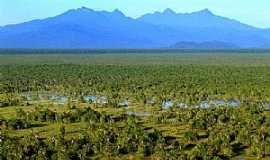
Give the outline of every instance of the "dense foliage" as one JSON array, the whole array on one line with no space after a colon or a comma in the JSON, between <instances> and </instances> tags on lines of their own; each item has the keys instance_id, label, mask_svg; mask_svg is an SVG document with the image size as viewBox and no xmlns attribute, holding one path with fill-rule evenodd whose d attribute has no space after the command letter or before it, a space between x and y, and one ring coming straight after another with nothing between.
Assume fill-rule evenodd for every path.
<instances>
[{"instance_id":1,"label":"dense foliage","mask_svg":"<svg viewBox=\"0 0 270 160\"><path fill-rule=\"evenodd\" d=\"M0 65L0 159L118 159L140 158L169 159L216 159L251 158L266 159L270 157L270 115L269 111L270 101L270 66L252 65L239 66L230 65L171 64L139 65L130 64L126 65L68 64L35 64L23 65L19 63L15 65Z\"/></svg>"}]
</instances>

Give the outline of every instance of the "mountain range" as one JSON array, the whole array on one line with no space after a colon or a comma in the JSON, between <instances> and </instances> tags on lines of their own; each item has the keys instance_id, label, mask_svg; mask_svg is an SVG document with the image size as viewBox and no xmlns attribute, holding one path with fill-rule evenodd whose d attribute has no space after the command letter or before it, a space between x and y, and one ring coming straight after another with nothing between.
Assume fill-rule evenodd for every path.
<instances>
[{"instance_id":1,"label":"mountain range","mask_svg":"<svg viewBox=\"0 0 270 160\"><path fill-rule=\"evenodd\" d=\"M111 12L105 11L97 11L84 7L76 9L73 9L57 16L39 20L35 20L18 24L4 26L0 27L0 48L98 48L186 48L266 48L270 47L270 29L264 29L245 24L235 20L213 14L210 10L206 9L197 12L187 13L177 13L170 9L167 9L162 12L158 12L146 14L138 18L133 18L125 16L121 11L115 10Z\"/></svg>"}]
</instances>

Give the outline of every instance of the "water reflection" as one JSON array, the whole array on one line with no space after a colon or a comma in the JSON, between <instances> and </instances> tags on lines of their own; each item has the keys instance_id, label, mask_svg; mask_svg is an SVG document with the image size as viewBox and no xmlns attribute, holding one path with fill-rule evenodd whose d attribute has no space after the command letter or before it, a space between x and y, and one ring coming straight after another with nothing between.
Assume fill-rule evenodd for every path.
<instances>
[{"instance_id":1,"label":"water reflection","mask_svg":"<svg viewBox=\"0 0 270 160\"><path fill-rule=\"evenodd\" d=\"M162 108L164 109L168 109L174 106L172 105L174 104L173 101L169 100L165 100L167 101L163 101L162 104Z\"/></svg>"},{"instance_id":2,"label":"water reflection","mask_svg":"<svg viewBox=\"0 0 270 160\"><path fill-rule=\"evenodd\" d=\"M213 106L216 107L226 106L226 101L221 99L217 100L214 100L212 103Z\"/></svg>"},{"instance_id":3,"label":"water reflection","mask_svg":"<svg viewBox=\"0 0 270 160\"><path fill-rule=\"evenodd\" d=\"M188 108L188 105L184 103L177 103L176 107L179 108Z\"/></svg>"},{"instance_id":4,"label":"water reflection","mask_svg":"<svg viewBox=\"0 0 270 160\"><path fill-rule=\"evenodd\" d=\"M92 95L86 95L88 96L84 96L83 99L87 102L93 103L96 102L97 98L96 96Z\"/></svg>"},{"instance_id":5,"label":"water reflection","mask_svg":"<svg viewBox=\"0 0 270 160\"><path fill-rule=\"evenodd\" d=\"M124 107L128 107L129 105L129 103L127 99L123 100L123 101L119 103L119 106Z\"/></svg>"},{"instance_id":6,"label":"water reflection","mask_svg":"<svg viewBox=\"0 0 270 160\"><path fill-rule=\"evenodd\" d=\"M230 107L239 107L241 103L239 100L235 99L230 99L229 101L228 99L227 105Z\"/></svg>"},{"instance_id":7,"label":"water reflection","mask_svg":"<svg viewBox=\"0 0 270 160\"><path fill-rule=\"evenodd\" d=\"M207 109L210 108L210 105L208 101L203 101L199 104L199 108L203 109Z\"/></svg>"}]
</instances>

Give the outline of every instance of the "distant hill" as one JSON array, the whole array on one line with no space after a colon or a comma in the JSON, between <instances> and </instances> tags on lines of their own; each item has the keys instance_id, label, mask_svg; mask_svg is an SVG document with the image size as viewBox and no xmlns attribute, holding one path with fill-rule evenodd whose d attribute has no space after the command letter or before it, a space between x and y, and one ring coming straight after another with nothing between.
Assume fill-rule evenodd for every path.
<instances>
[{"instance_id":1,"label":"distant hill","mask_svg":"<svg viewBox=\"0 0 270 160\"><path fill-rule=\"evenodd\" d=\"M179 42L169 47L169 48L178 49L235 49L239 48L239 47L233 44L228 43L219 41L213 41L199 42L195 43L197 42L191 42L181 41L183 42Z\"/></svg>"},{"instance_id":2,"label":"distant hill","mask_svg":"<svg viewBox=\"0 0 270 160\"><path fill-rule=\"evenodd\" d=\"M190 13L176 13L168 8L163 12L157 12L150 14L143 15L142 17L135 19L125 16L121 11L117 10L111 12L103 11L97 11L83 7L70 10L60 15L40 20L35 20L28 22L0 27L0 48L98 48L162 48L170 46L179 42L192 42L195 46L200 42L209 42L203 45L210 45L209 48L215 48L216 43L209 43L210 42L225 42L236 45L241 48L250 48L259 47L270 43L270 30L258 28L241 23L235 20L217 16L207 9L201 11Z\"/></svg>"},{"instance_id":3,"label":"distant hill","mask_svg":"<svg viewBox=\"0 0 270 160\"><path fill-rule=\"evenodd\" d=\"M187 38L182 37L180 41L191 41L195 42L208 41L220 41L229 42L243 48L250 48L259 46L270 40L270 34L269 30L260 29L240 22L239 21L215 15L210 10L206 9L197 12L187 13L175 13L172 9L167 9L162 12L157 12L149 14L144 15L138 19L139 21L158 26L168 27L181 31L190 36Z\"/></svg>"},{"instance_id":4,"label":"distant hill","mask_svg":"<svg viewBox=\"0 0 270 160\"><path fill-rule=\"evenodd\" d=\"M210 11L211 10L205 9L197 12L187 13L176 13L172 10L171 9L167 9L163 11L165 12L157 12L150 14L143 15L143 16L137 19L140 21L146 22L148 23L158 25L164 25L169 26L175 28L181 27L202 28L207 28L226 29L249 30L257 30L251 26L244 24L232 19L226 18L219 16L217 16Z\"/></svg>"}]
</instances>

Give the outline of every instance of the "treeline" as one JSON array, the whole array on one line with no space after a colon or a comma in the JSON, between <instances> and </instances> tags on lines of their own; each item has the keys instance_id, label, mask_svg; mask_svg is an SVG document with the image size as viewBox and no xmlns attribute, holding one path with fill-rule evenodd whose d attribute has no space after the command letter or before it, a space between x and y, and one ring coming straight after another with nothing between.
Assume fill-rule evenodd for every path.
<instances>
[{"instance_id":1,"label":"treeline","mask_svg":"<svg viewBox=\"0 0 270 160\"><path fill-rule=\"evenodd\" d=\"M179 49L167 48L147 49L96 49L64 49L59 48L51 49L19 49L21 48L15 49L6 49L2 48L1 50L0 48L0 54L6 55L23 54L120 54L135 54L154 54L161 53L159 54L170 53L178 54L191 53L207 53L205 54L212 53L238 53L236 54L243 53L254 53L252 54L259 53L269 53L270 49L249 48L251 49Z\"/></svg>"}]
</instances>

